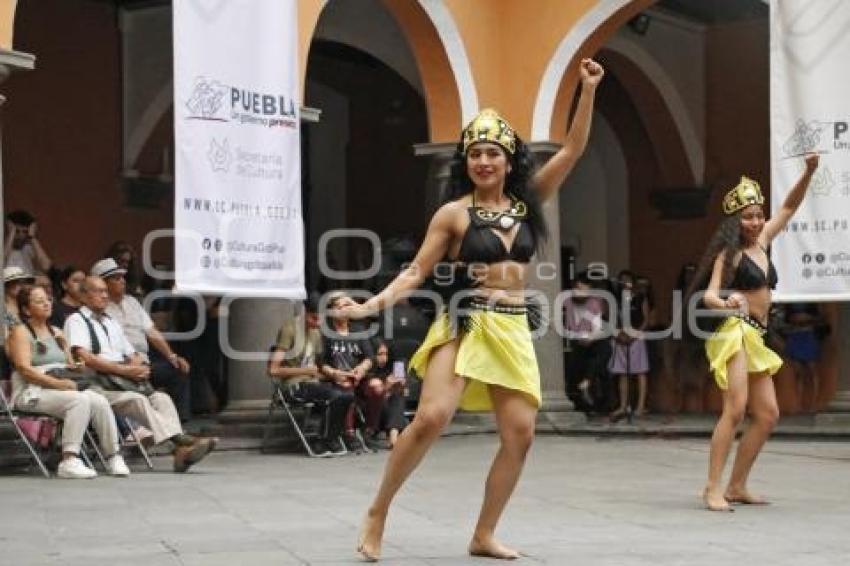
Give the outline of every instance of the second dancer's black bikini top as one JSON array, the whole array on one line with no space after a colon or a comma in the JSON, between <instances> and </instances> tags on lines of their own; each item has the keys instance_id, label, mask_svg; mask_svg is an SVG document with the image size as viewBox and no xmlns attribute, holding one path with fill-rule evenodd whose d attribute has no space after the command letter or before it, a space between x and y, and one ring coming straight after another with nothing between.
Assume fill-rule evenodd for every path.
<instances>
[{"instance_id":1,"label":"second dancer's black bikini top","mask_svg":"<svg viewBox=\"0 0 850 566\"><path fill-rule=\"evenodd\" d=\"M778 279L777 273L774 266L768 255L768 270L766 274L762 269L746 252L742 252L740 260L735 271L734 277L730 286L733 289L748 291L768 287L775 289Z\"/></svg>"},{"instance_id":2,"label":"second dancer's black bikini top","mask_svg":"<svg viewBox=\"0 0 850 566\"><path fill-rule=\"evenodd\" d=\"M456 260L463 263L483 263L490 264L509 260L521 263L528 263L535 252L535 243L532 231L527 222L516 217L504 216L512 219L508 228L504 227L508 222L499 225L482 217L477 207L469 207L470 223L463 237ZM519 224L509 250L503 238L498 235L495 231L500 229L507 235L511 234L514 222Z\"/></svg>"}]
</instances>

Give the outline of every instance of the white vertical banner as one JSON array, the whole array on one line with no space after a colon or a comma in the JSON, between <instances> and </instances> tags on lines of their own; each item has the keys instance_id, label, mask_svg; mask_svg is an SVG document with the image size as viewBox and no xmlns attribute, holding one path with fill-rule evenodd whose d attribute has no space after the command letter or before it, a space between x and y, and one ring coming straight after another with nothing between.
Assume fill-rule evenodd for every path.
<instances>
[{"instance_id":1,"label":"white vertical banner","mask_svg":"<svg viewBox=\"0 0 850 566\"><path fill-rule=\"evenodd\" d=\"M833 301L850 299L850 81L847 77L850 64L850 2L838 0L770 0L771 150L771 209L776 212L804 169L803 154L812 150L821 154L820 165L802 205L785 230L774 242L772 256L780 275L776 299L782 301Z\"/></svg>"},{"instance_id":2,"label":"white vertical banner","mask_svg":"<svg viewBox=\"0 0 850 566\"><path fill-rule=\"evenodd\" d=\"M174 41L175 203L175 270L178 289L213 293L280 297L297 299L305 297L304 278L303 223L301 205L300 139L298 108L297 0L180 0L173 2Z\"/></svg>"}]
</instances>

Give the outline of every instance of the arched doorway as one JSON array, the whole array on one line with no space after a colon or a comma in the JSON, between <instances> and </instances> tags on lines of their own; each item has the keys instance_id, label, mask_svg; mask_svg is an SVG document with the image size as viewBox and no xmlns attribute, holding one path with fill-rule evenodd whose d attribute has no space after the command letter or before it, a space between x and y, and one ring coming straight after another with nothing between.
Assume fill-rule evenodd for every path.
<instances>
[{"instance_id":1,"label":"arched doorway","mask_svg":"<svg viewBox=\"0 0 850 566\"><path fill-rule=\"evenodd\" d=\"M319 122L304 127L304 179L303 190L307 222L308 258L317 258L319 238L328 231L343 228L369 231L387 247L400 244L409 247L420 240L427 220L425 184L428 164L414 156L413 145L429 141L428 109L416 61L405 35L393 16L380 2L372 1L354 6L346 2L330 2L319 17L308 57L305 85L305 105L321 111ZM329 246L327 259L334 269L353 271L365 269L371 264L371 246L364 238L339 238ZM334 280L319 273L319 261L307 264L307 285L324 290L336 286L358 287L374 290L378 283L375 279Z\"/></svg>"}]
</instances>

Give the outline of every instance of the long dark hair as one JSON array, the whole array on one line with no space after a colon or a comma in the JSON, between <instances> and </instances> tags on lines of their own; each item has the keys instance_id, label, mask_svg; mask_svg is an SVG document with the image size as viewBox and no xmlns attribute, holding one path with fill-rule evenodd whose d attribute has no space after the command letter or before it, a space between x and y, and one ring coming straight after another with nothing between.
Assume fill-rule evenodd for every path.
<instances>
[{"instance_id":1,"label":"long dark hair","mask_svg":"<svg viewBox=\"0 0 850 566\"><path fill-rule=\"evenodd\" d=\"M728 289L734 276L734 260L743 248L740 212L725 217L716 230L702 258L698 264L696 272L689 286L686 294L688 298L696 291L706 288L711 276L715 260L719 254L724 253L720 290Z\"/></svg>"},{"instance_id":2,"label":"long dark hair","mask_svg":"<svg viewBox=\"0 0 850 566\"><path fill-rule=\"evenodd\" d=\"M686 388L696 385L692 380L701 377L707 369L707 365L703 347L703 341L693 332L689 322L688 309L694 294L706 289L710 280L714 264L719 254L724 254L720 288L721 292L729 287L734 276L734 259L743 248L740 211L723 219L713 235L706 250L696 268L696 272L687 288L682 305L681 319L684 324L683 342L676 356L683 384ZM704 332L713 332L722 321L716 317L702 318L696 321L698 328ZM687 370L681 366L688 366Z\"/></svg>"},{"instance_id":3,"label":"long dark hair","mask_svg":"<svg viewBox=\"0 0 850 566\"><path fill-rule=\"evenodd\" d=\"M524 201L528 208L528 217L527 221L533 236L535 248L539 250L542 244L548 238L549 232L543 216L541 203L536 193L529 186L534 167L534 163L527 145L516 135L516 148L513 156L502 147L511 165L511 171L507 175L505 181L505 191L520 200ZM463 144L461 140L458 144L450 165L450 176L443 197L443 203L454 201L474 191L474 183L468 174L466 155L463 151Z\"/></svg>"}]
</instances>

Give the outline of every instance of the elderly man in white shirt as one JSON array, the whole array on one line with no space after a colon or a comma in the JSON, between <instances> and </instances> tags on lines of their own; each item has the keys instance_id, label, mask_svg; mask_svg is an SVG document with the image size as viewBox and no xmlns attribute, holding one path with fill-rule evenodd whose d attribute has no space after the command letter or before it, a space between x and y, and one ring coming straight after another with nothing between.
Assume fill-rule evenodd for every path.
<instances>
[{"instance_id":1,"label":"elderly man in white shirt","mask_svg":"<svg viewBox=\"0 0 850 566\"><path fill-rule=\"evenodd\" d=\"M118 376L141 383L149 380L150 370L144 359L129 343L120 325L105 312L108 301L106 284L101 277L88 276L83 283L82 290L84 306L65 321L64 333L72 353L89 367L101 373ZM174 471L183 472L206 456L215 447L214 439L192 437L184 433L175 407L169 395L156 391L148 395L126 390L101 390L116 414L133 419L150 430L157 444L170 439L174 444Z\"/></svg>"},{"instance_id":2,"label":"elderly man in white shirt","mask_svg":"<svg viewBox=\"0 0 850 566\"><path fill-rule=\"evenodd\" d=\"M155 387L165 389L172 398L177 408L181 421L186 423L191 417L189 372L190 366L187 360L175 353L162 335L155 326L149 315L136 298L126 293L125 269L121 268L113 258L106 258L95 263L91 270L91 275L99 276L103 278L107 286L109 301L105 312L121 326L128 341L135 351L149 364L151 371L150 381Z\"/></svg>"}]
</instances>

